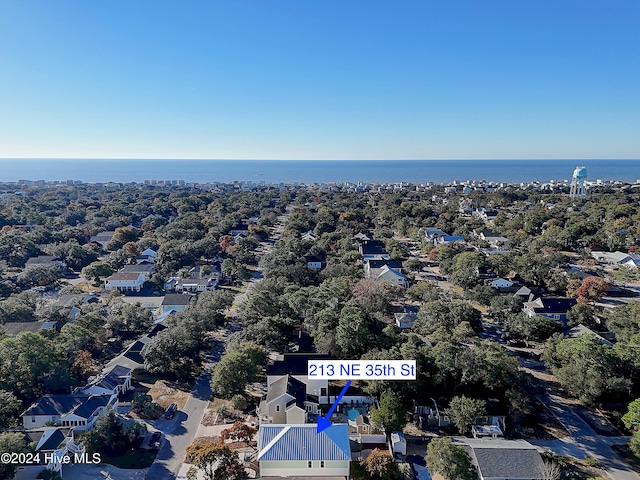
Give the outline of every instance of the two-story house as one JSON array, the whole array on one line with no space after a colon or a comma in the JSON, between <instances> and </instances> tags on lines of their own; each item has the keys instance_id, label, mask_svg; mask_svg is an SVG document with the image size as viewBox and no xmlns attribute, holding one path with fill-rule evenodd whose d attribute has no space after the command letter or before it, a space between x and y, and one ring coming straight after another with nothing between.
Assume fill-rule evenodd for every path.
<instances>
[{"instance_id":1,"label":"two-story house","mask_svg":"<svg viewBox=\"0 0 640 480\"><path fill-rule=\"evenodd\" d=\"M67 427L72 427L78 430L90 429L100 415L104 414L109 408L117 408L118 401L117 394L99 394L95 395L79 394L45 395L32 405L21 415L25 429L41 428L48 425L57 425Z\"/></svg>"}]
</instances>

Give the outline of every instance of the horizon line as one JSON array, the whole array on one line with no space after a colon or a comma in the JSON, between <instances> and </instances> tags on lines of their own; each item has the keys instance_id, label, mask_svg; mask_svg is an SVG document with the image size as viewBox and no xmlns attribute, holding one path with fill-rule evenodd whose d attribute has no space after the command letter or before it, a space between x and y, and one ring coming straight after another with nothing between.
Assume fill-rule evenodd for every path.
<instances>
[{"instance_id":1,"label":"horizon line","mask_svg":"<svg viewBox=\"0 0 640 480\"><path fill-rule=\"evenodd\" d=\"M639 161L640 157L634 158L614 158L576 157L514 158L500 157L502 158L372 158L368 159L362 158L345 158L341 159L335 158L303 158L299 159L293 158L215 158L193 157L161 157L157 158L151 157L0 157L0 161L15 160L112 160L117 161L126 160L149 161L169 161L173 160L180 161L291 161L295 162L316 161L338 162L343 161L365 162L370 161L485 161L556 161L560 160L565 161L605 161L609 160L620 161Z\"/></svg>"}]
</instances>

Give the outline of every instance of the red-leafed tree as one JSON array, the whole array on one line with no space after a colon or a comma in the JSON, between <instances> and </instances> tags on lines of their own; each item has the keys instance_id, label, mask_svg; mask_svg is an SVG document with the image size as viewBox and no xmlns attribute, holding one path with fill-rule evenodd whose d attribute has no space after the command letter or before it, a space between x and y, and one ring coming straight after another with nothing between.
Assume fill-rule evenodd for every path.
<instances>
[{"instance_id":1,"label":"red-leafed tree","mask_svg":"<svg viewBox=\"0 0 640 480\"><path fill-rule=\"evenodd\" d=\"M254 437L257 432L257 429L241 422L235 422L230 428L222 430L220 435L223 441L230 440L234 442L243 442L249 445L252 441Z\"/></svg>"},{"instance_id":2,"label":"red-leafed tree","mask_svg":"<svg viewBox=\"0 0 640 480\"><path fill-rule=\"evenodd\" d=\"M581 286L575 291L578 303L583 303L583 304L592 302L601 297L607 292L611 285L605 280L601 278L593 276L589 276L584 279Z\"/></svg>"}]
</instances>

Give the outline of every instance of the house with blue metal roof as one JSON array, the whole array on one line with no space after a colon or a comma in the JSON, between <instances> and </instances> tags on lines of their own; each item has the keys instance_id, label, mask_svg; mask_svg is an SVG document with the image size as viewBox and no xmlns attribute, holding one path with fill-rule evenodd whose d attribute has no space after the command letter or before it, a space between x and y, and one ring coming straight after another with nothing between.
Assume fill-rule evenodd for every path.
<instances>
[{"instance_id":1,"label":"house with blue metal roof","mask_svg":"<svg viewBox=\"0 0 640 480\"><path fill-rule=\"evenodd\" d=\"M317 434L317 424L285 425L266 424L260 426L258 433L258 450L257 459L260 465L261 478L286 478L293 479L321 477L326 480L328 478L344 480L349 478L351 455L347 426L346 424L335 424Z\"/></svg>"}]
</instances>

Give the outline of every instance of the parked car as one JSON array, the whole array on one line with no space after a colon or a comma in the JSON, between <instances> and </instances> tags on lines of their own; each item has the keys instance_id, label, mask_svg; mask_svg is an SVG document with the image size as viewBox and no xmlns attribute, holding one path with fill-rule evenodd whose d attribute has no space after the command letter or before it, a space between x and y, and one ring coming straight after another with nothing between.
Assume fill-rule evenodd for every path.
<instances>
[{"instance_id":1,"label":"parked car","mask_svg":"<svg viewBox=\"0 0 640 480\"><path fill-rule=\"evenodd\" d=\"M177 404L173 403L169 405L164 414L164 418L167 419L172 419L174 416L177 410Z\"/></svg>"},{"instance_id":2,"label":"parked car","mask_svg":"<svg viewBox=\"0 0 640 480\"><path fill-rule=\"evenodd\" d=\"M148 443L149 447L158 447L160 444L161 436L162 436L161 432L157 431L152 434L152 435Z\"/></svg>"}]
</instances>

